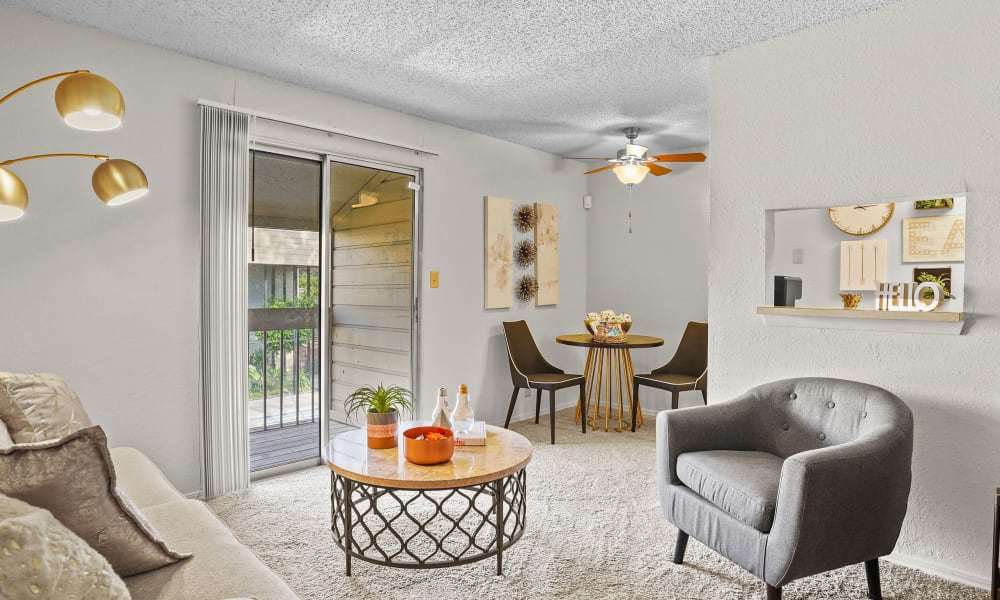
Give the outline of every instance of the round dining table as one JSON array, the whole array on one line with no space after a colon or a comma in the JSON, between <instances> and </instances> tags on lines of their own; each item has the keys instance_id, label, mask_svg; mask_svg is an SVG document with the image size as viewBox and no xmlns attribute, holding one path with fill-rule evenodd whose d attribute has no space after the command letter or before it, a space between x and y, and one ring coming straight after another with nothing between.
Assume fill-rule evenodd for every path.
<instances>
[{"instance_id":1,"label":"round dining table","mask_svg":"<svg viewBox=\"0 0 1000 600\"><path fill-rule=\"evenodd\" d=\"M617 400L617 425L614 430L620 433L631 418L634 369L631 356L631 349L656 347L664 345L664 339L650 336L627 334L626 341L617 343L596 342L590 333L561 335L556 337L556 342L565 345L588 348L584 372L587 382L586 398L581 401L587 403L588 426L595 430L599 428L599 420L603 415L605 432L611 429L613 403L613 395ZM640 428L643 421L641 406L636 406L637 424ZM583 407L578 403L576 414L576 423L580 420ZM604 410L600 412L603 398Z\"/></svg>"}]
</instances>

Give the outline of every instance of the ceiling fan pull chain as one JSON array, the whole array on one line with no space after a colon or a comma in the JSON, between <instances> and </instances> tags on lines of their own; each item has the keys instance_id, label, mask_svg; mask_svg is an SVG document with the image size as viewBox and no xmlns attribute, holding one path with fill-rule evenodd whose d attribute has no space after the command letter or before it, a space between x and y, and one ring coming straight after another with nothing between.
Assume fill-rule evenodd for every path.
<instances>
[{"instance_id":1,"label":"ceiling fan pull chain","mask_svg":"<svg viewBox=\"0 0 1000 600\"><path fill-rule=\"evenodd\" d=\"M629 234L632 234L632 214L631 210L632 198L632 189L635 184L628 184L628 216Z\"/></svg>"}]
</instances>

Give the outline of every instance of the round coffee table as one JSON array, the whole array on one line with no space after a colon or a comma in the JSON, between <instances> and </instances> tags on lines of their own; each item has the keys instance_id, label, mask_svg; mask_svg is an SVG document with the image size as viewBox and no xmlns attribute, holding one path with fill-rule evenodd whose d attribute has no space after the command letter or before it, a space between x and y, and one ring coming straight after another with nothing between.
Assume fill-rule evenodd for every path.
<instances>
[{"instance_id":1,"label":"round coffee table","mask_svg":"<svg viewBox=\"0 0 1000 600\"><path fill-rule=\"evenodd\" d=\"M424 466L409 463L404 457L401 432L397 448L378 450L368 448L365 429L360 429L339 435L326 446L324 457L331 471L332 532L334 541L346 554L346 574L351 576L351 559L357 558L376 564L409 568L431 568L460 565L496 555L498 575L502 574L502 553L522 537L526 519L526 479L524 469L532 457L532 444L518 433L488 425L486 446L456 446L452 460L440 465ZM399 432L423 423L400 423Z\"/></svg>"}]
</instances>

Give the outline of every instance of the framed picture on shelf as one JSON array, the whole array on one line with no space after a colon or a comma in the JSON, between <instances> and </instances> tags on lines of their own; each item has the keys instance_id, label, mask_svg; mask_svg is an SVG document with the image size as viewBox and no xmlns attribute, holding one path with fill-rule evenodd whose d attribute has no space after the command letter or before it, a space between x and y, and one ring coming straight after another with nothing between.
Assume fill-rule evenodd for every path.
<instances>
[{"instance_id":1,"label":"framed picture on shelf","mask_svg":"<svg viewBox=\"0 0 1000 600\"><path fill-rule=\"evenodd\" d=\"M965 215L942 215L940 216L920 217L903 219L902 228L902 262L964 262L965 254Z\"/></svg>"},{"instance_id":2,"label":"framed picture on shelf","mask_svg":"<svg viewBox=\"0 0 1000 600\"><path fill-rule=\"evenodd\" d=\"M933 267L913 267L913 281L917 283L928 282L939 284L942 288L946 297L951 297L951 279L952 271L951 267L945 267L941 268Z\"/></svg>"},{"instance_id":3,"label":"framed picture on shelf","mask_svg":"<svg viewBox=\"0 0 1000 600\"><path fill-rule=\"evenodd\" d=\"M928 209L950 209L954 207L954 198L940 198L938 199L917 200L914 204L914 208L919 210Z\"/></svg>"}]
</instances>

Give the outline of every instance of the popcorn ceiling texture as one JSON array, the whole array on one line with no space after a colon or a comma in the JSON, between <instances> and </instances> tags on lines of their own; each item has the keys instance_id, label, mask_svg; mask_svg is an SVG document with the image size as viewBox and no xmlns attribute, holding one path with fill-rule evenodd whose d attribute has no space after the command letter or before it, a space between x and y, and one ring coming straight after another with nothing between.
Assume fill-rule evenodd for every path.
<instances>
[{"instance_id":1,"label":"popcorn ceiling texture","mask_svg":"<svg viewBox=\"0 0 1000 600\"><path fill-rule=\"evenodd\" d=\"M621 128L635 125L644 128L638 142L663 152L708 143L707 56L878 7L897 0L729 0L667 1L511 0L460 2L236 0L79 0L3 0L8 4L30 8L56 18L86 25L193 56L434 120L566 156L609 156L624 144Z\"/></svg>"},{"instance_id":2,"label":"popcorn ceiling texture","mask_svg":"<svg viewBox=\"0 0 1000 600\"><path fill-rule=\"evenodd\" d=\"M901 560L986 587L989 577L994 489L999 485L1000 375L995 363L1000 353L1000 250L995 233L1000 225L1000 75L1000 4L995 0L909 0L883 9L711 58L712 143L709 272L710 371L714 373L710 402L727 399L763 381L808 375L842 377L871 383L893 391L912 407L915 419L914 476L908 513L896 551ZM962 336L768 327L754 311L764 301L765 209L827 206L926 195L930 197L968 191L966 312L969 318Z\"/></svg>"}]
</instances>

